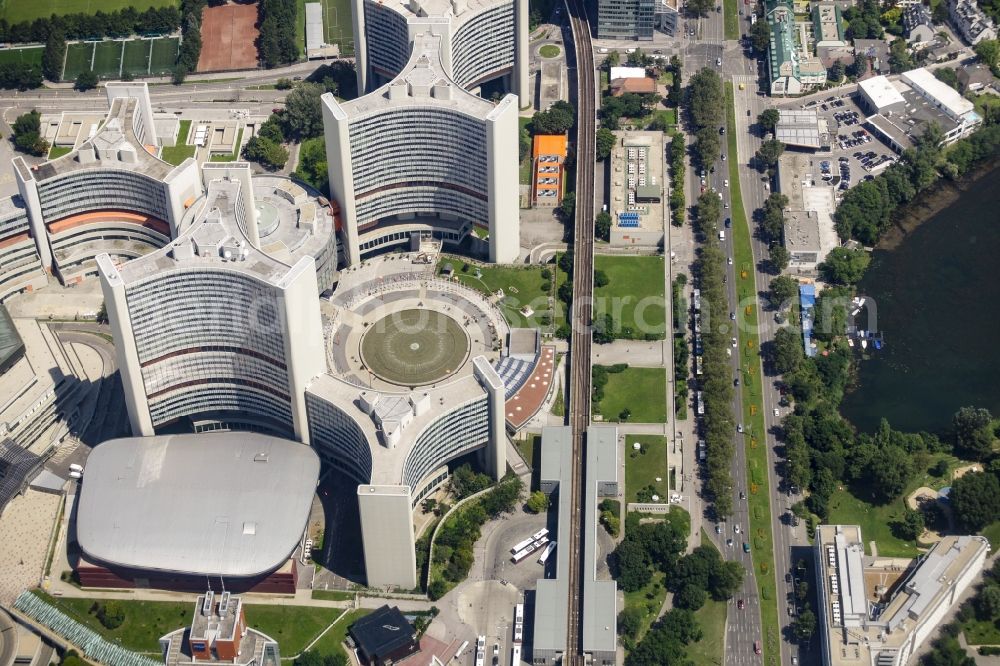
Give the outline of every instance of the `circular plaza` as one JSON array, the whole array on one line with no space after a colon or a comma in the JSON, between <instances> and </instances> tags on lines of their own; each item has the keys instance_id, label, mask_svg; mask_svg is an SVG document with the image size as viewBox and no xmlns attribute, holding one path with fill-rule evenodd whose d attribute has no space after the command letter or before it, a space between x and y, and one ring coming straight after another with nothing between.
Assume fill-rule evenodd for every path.
<instances>
[{"instance_id":1,"label":"circular plaza","mask_svg":"<svg viewBox=\"0 0 1000 666\"><path fill-rule=\"evenodd\" d=\"M358 387L393 390L440 384L472 373L472 359L483 354L492 362L497 361L509 329L504 317L493 301L493 297L454 281L434 277L433 266L413 261L415 255L395 254L368 260L343 272L335 294L330 300L325 329L328 362L334 375Z\"/></svg>"}]
</instances>

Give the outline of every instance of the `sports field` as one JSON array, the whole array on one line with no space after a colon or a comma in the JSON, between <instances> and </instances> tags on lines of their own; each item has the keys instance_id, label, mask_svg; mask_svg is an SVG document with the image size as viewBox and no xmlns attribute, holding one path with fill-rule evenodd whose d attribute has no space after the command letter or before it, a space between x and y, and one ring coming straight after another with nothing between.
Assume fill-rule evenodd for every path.
<instances>
[{"instance_id":1,"label":"sports field","mask_svg":"<svg viewBox=\"0 0 1000 666\"><path fill-rule=\"evenodd\" d=\"M24 62L39 65L40 67L44 49L40 47L36 48L10 49L0 50L0 64L9 63L17 63Z\"/></svg>"},{"instance_id":2,"label":"sports field","mask_svg":"<svg viewBox=\"0 0 1000 666\"><path fill-rule=\"evenodd\" d=\"M28 21L57 14L61 15L77 13L93 14L99 11L107 12L131 6L140 12L152 7L171 6L179 6L179 0L26 0L0 0L0 17L12 24L24 21Z\"/></svg>"},{"instance_id":3,"label":"sports field","mask_svg":"<svg viewBox=\"0 0 1000 666\"><path fill-rule=\"evenodd\" d=\"M120 77L122 71L127 71L136 76L158 75L170 72L175 64L179 45L179 38L142 39L138 38L126 41L105 40L101 42L73 43L68 45L66 61L62 80L72 81L82 72L93 69L100 78L113 79Z\"/></svg>"},{"instance_id":4,"label":"sports field","mask_svg":"<svg viewBox=\"0 0 1000 666\"><path fill-rule=\"evenodd\" d=\"M354 55L354 46L350 4L349 0L322 0L324 17L325 37L326 42L330 44L336 44L340 46L341 55Z\"/></svg>"}]
</instances>

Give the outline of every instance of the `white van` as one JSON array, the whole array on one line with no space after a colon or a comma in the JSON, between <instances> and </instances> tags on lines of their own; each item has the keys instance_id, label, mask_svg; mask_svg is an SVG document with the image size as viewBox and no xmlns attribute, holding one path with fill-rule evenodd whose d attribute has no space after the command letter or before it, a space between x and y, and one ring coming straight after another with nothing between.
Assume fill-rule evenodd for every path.
<instances>
[{"instance_id":1,"label":"white van","mask_svg":"<svg viewBox=\"0 0 1000 666\"><path fill-rule=\"evenodd\" d=\"M720 243L725 241L725 232L724 230L720 230L718 234L719 239Z\"/></svg>"},{"instance_id":2,"label":"white van","mask_svg":"<svg viewBox=\"0 0 1000 666\"><path fill-rule=\"evenodd\" d=\"M82 477L82 473L77 471L71 471L68 476L72 479L81 479Z\"/></svg>"},{"instance_id":3,"label":"white van","mask_svg":"<svg viewBox=\"0 0 1000 666\"><path fill-rule=\"evenodd\" d=\"M81 465L73 463L75 464L69 464L69 470L82 473L84 469Z\"/></svg>"}]
</instances>

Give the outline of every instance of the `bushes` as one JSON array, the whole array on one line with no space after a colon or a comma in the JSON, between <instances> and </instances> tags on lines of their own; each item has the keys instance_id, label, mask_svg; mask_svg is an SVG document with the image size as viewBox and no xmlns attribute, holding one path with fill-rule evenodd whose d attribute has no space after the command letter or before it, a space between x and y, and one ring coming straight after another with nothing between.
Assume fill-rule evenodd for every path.
<instances>
[{"instance_id":1,"label":"bushes","mask_svg":"<svg viewBox=\"0 0 1000 666\"><path fill-rule=\"evenodd\" d=\"M106 629L113 630L121 626L125 620L125 612L123 607L120 602L114 600L110 600L103 603L97 604L96 615L98 619Z\"/></svg>"},{"instance_id":2,"label":"bushes","mask_svg":"<svg viewBox=\"0 0 1000 666\"><path fill-rule=\"evenodd\" d=\"M42 58L42 71L45 77L51 81L57 81L61 80L63 70L63 66L67 49L65 36L61 31L53 30L49 35L44 50Z\"/></svg>"},{"instance_id":3,"label":"bushes","mask_svg":"<svg viewBox=\"0 0 1000 666\"><path fill-rule=\"evenodd\" d=\"M182 82L184 75L195 70L199 60L202 43L200 31L202 12L205 6L205 0L182 0L181 11L182 17L181 22L182 38L175 70L175 83Z\"/></svg>"},{"instance_id":4,"label":"bushes","mask_svg":"<svg viewBox=\"0 0 1000 666\"><path fill-rule=\"evenodd\" d=\"M671 140L670 147L670 166L672 182L677 183L683 183L685 175L685 142L683 134L675 134ZM682 226L684 221L685 197L683 187L673 187L669 200L671 211L671 219L674 226Z\"/></svg>"},{"instance_id":5,"label":"bushes","mask_svg":"<svg viewBox=\"0 0 1000 666\"><path fill-rule=\"evenodd\" d=\"M43 74L41 69L37 66L21 62L0 63L0 88L7 89L16 89L23 91L40 87L43 81Z\"/></svg>"},{"instance_id":6,"label":"bushes","mask_svg":"<svg viewBox=\"0 0 1000 666\"><path fill-rule=\"evenodd\" d=\"M4 21L0 21L0 41L17 43L36 42L46 42L53 32L60 32L64 39L93 39L125 37L135 34L165 34L173 32L180 26L182 13L173 5L139 11L131 7L106 12L66 14L26 21L11 25Z\"/></svg>"},{"instance_id":7,"label":"bushes","mask_svg":"<svg viewBox=\"0 0 1000 666\"><path fill-rule=\"evenodd\" d=\"M49 147L49 143L40 136L40 113L35 109L18 117L12 126L12 140L16 150L35 156L41 156L47 154Z\"/></svg>"}]
</instances>

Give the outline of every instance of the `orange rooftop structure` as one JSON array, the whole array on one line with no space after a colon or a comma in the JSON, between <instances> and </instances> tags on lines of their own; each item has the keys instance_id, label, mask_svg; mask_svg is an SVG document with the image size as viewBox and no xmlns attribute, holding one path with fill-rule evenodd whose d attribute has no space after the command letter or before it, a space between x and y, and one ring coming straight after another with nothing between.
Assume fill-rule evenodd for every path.
<instances>
[{"instance_id":1,"label":"orange rooftop structure","mask_svg":"<svg viewBox=\"0 0 1000 666\"><path fill-rule=\"evenodd\" d=\"M534 205L554 207L560 204L563 191L563 183L564 163L567 156L567 137L563 135L538 135L534 137L533 158L533 164L532 197Z\"/></svg>"}]
</instances>

